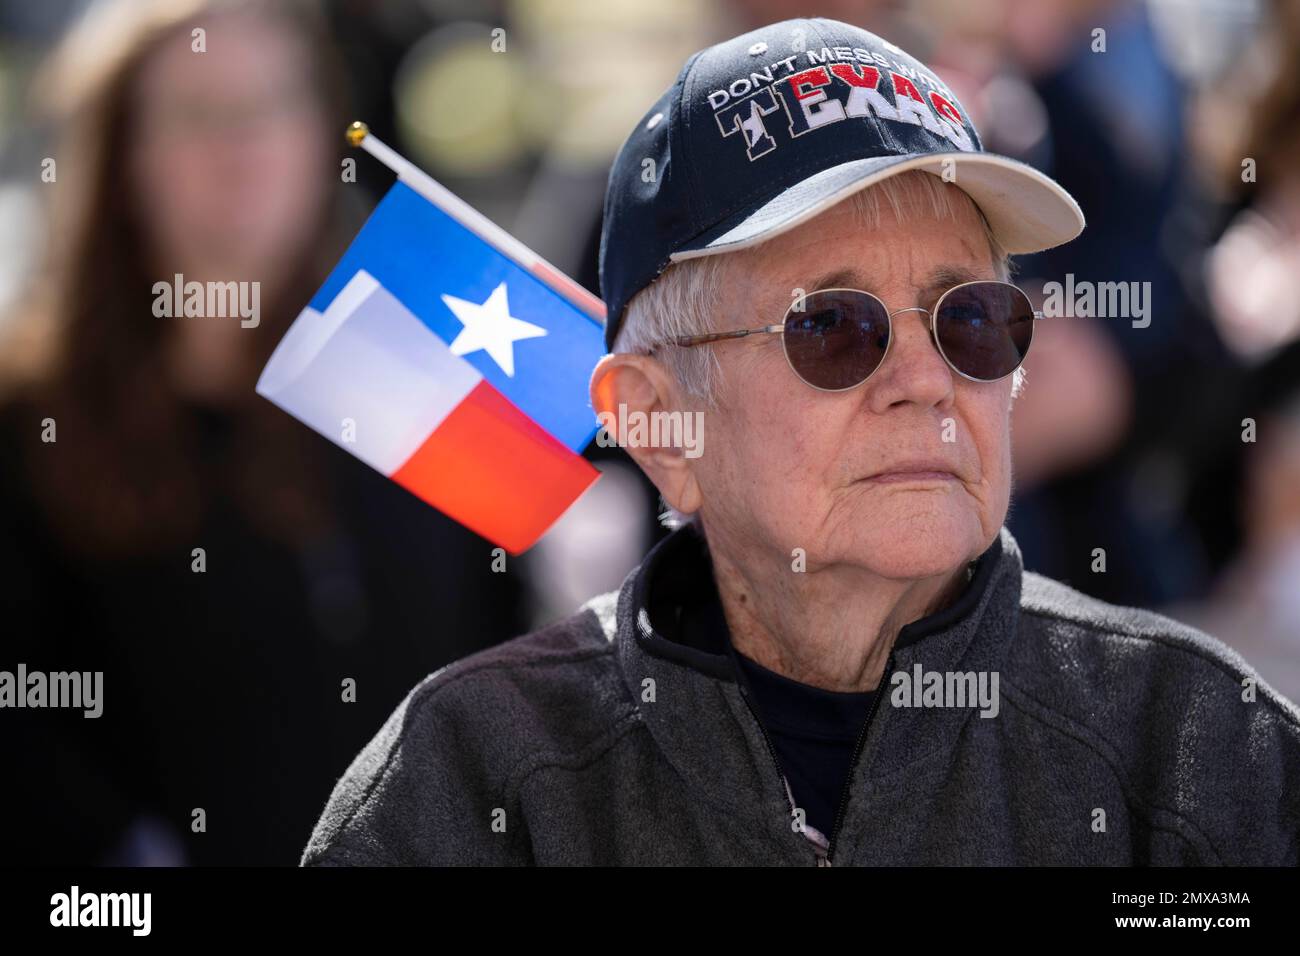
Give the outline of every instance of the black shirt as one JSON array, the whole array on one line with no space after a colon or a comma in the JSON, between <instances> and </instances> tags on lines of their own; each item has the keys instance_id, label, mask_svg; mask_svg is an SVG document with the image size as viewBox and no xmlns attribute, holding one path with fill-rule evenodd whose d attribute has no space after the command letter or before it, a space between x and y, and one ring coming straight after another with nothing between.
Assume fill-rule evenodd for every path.
<instances>
[{"instance_id":1,"label":"black shirt","mask_svg":"<svg viewBox=\"0 0 1300 956\"><path fill-rule=\"evenodd\" d=\"M804 684L769 670L737 651L735 655L790 786L796 806L804 810L806 823L830 839L838 806L850 768L859 735L866 721L876 692L835 692Z\"/></svg>"}]
</instances>

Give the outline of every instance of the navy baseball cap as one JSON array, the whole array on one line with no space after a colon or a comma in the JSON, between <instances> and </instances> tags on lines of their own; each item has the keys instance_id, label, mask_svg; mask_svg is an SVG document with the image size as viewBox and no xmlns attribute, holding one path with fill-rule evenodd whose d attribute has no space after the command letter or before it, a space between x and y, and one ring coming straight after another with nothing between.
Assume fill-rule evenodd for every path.
<instances>
[{"instance_id":1,"label":"navy baseball cap","mask_svg":"<svg viewBox=\"0 0 1300 956\"><path fill-rule=\"evenodd\" d=\"M951 180L977 204L997 239L1010 254L1036 252L1073 240L1086 223L1074 199L1048 176L1014 159L985 152L965 109L938 75L893 44L863 29L825 18L788 19L696 52L687 61L674 84L648 110L622 146L612 168L605 198L600 254L601 291L607 307L605 343L611 350L628 301L676 261L752 247L800 224L857 191L898 173L919 169Z\"/></svg>"}]
</instances>

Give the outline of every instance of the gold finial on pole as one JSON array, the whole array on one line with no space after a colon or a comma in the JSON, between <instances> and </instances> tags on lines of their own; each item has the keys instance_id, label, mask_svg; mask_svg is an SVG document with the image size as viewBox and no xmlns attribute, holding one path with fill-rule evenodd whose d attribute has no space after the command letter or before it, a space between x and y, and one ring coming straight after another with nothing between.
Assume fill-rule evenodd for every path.
<instances>
[{"instance_id":1,"label":"gold finial on pole","mask_svg":"<svg viewBox=\"0 0 1300 956\"><path fill-rule=\"evenodd\" d=\"M354 147L359 147L365 139L369 133L367 125L363 122L359 121L355 121L349 125L346 131L346 137L349 144Z\"/></svg>"}]
</instances>

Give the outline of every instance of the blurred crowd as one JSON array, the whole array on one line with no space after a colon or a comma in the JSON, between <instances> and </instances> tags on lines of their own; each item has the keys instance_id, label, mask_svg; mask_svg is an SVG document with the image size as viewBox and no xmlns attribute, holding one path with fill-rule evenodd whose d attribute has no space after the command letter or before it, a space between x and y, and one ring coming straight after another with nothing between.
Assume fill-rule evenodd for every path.
<instances>
[{"instance_id":1,"label":"blurred crowd","mask_svg":"<svg viewBox=\"0 0 1300 956\"><path fill-rule=\"evenodd\" d=\"M659 0L330 0L54 0L0 3L0 468L0 668L105 671L104 716L31 711L0 714L11 824L0 837L3 862L159 864L294 863L337 776L419 677L614 588L660 534L658 497L618 449L590 449L605 476L529 555L494 571L491 547L256 396L252 387L269 354L393 177L358 153L355 182L343 175L345 125L356 119L596 293L601 204L610 162L627 131L695 49L761 24L804 14L847 20L879 33L938 69L970 111L987 148L1044 168L1079 200L1089 224L1079 241L1017 262L1015 280L1035 296L1051 281L1150 282L1151 321L1078 317L1041 323L1013 419L1016 484L1009 522L1028 567L1114 603L1160 609L1224 639L1286 696L1300 699L1300 299L1285 290L1300 268L1300 5L1290 0L831 0ZM261 282L261 322L155 317L152 285L174 276Z\"/></svg>"}]
</instances>

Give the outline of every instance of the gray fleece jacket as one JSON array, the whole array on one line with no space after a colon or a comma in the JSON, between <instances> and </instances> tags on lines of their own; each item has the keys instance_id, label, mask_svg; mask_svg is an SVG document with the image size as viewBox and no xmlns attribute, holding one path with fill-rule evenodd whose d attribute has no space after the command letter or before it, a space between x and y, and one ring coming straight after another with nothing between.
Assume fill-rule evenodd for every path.
<instances>
[{"instance_id":1,"label":"gray fleece jacket","mask_svg":"<svg viewBox=\"0 0 1300 956\"><path fill-rule=\"evenodd\" d=\"M456 662L419 683L339 780L303 854L303 865L581 864L996 865L1039 864L1297 864L1300 851L1300 710L1263 683L1238 655L1208 636L1153 613L1107 605L1024 569L1019 549L1006 529L975 565L967 589L953 606L901 629L852 765L833 833L823 837L802 824L767 736L721 641L687 643L679 625L686 595L709 579L706 545L689 526L663 540L615 593L599 597L559 623ZM997 707L953 696L965 674L997 676Z\"/></svg>"}]
</instances>

